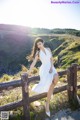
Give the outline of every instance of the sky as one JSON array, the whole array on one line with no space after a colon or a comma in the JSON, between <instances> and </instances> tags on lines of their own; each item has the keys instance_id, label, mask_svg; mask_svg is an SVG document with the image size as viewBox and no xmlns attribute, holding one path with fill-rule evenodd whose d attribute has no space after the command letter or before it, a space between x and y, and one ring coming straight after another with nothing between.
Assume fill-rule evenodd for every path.
<instances>
[{"instance_id":1,"label":"sky","mask_svg":"<svg viewBox=\"0 0 80 120\"><path fill-rule=\"evenodd\" d=\"M21 25L30 27L35 28L33 27L46 28L52 29L57 28L70 28L80 30L80 0L5 0L0 0L0 24L10 24ZM62 2L67 2L65 3L61 3L60 5L59 1ZM51 3L53 2L58 2L56 3ZM72 3L67 3L68 2L66 1L70 2Z\"/></svg>"}]
</instances>

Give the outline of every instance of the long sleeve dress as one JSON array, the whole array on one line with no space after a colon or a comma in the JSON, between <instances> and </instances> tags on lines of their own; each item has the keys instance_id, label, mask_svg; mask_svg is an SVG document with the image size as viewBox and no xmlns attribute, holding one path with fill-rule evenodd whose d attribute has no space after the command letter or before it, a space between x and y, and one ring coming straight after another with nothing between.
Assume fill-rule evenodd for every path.
<instances>
[{"instance_id":1,"label":"long sleeve dress","mask_svg":"<svg viewBox=\"0 0 80 120\"><path fill-rule=\"evenodd\" d=\"M50 59L52 56L51 52L45 47L44 47L46 54L45 54L41 49L39 53L40 59L42 63L40 67L39 68L39 73L40 79L39 83L34 85L31 90L34 92L39 93L41 93L48 92L50 85L51 84L53 79L54 79L54 75L57 74L58 74L56 69L55 68L53 64L52 70L53 68L53 72L51 73L49 73L50 67L51 67L51 63Z\"/></svg>"}]
</instances>

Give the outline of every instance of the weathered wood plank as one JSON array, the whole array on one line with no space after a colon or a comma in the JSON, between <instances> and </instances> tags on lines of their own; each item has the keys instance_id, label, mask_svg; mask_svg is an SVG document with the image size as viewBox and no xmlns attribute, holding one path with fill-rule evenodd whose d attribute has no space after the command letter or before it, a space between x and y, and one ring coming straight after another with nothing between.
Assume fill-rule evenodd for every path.
<instances>
[{"instance_id":1,"label":"weathered wood plank","mask_svg":"<svg viewBox=\"0 0 80 120\"><path fill-rule=\"evenodd\" d=\"M80 70L80 65L78 65L77 68L77 70Z\"/></svg>"},{"instance_id":2,"label":"weathered wood plank","mask_svg":"<svg viewBox=\"0 0 80 120\"><path fill-rule=\"evenodd\" d=\"M24 120L30 120L30 112L29 101L29 97L28 84L27 85L28 81L28 74L24 73L26 74L21 75L22 85L22 94L23 106L23 110ZM25 86L26 84L26 88L27 88L25 92Z\"/></svg>"},{"instance_id":3,"label":"weathered wood plank","mask_svg":"<svg viewBox=\"0 0 80 120\"><path fill-rule=\"evenodd\" d=\"M33 97L29 97L29 99L30 103L37 100L42 98L47 97L47 92L40 94L32 96ZM54 88L54 90L53 94L54 94L67 90L67 85L63 86Z\"/></svg>"},{"instance_id":4,"label":"weathered wood plank","mask_svg":"<svg viewBox=\"0 0 80 120\"><path fill-rule=\"evenodd\" d=\"M0 83L0 90L4 90L7 89L7 90L22 86L22 100L16 102L10 103L6 105L0 106L0 111L9 110L11 110L21 106L23 106L24 119L26 120L30 120L30 109L29 107L30 103L39 99L43 98L47 96L47 93L44 93L36 95L29 97L29 94L28 87L31 82L38 82L40 80L40 76L38 75L39 76L34 76L30 78L30 76L28 79L28 74L26 73L22 75L21 74L21 79L13 81L6 82L2 83ZM77 86L77 70L80 70L80 66L78 66L78 65L74 63L75 64L73 64L66 70L58 72L59 76L66 75L67 75L68 85L63 86L59 87L56 87L54 90L53 94L54 94L67 90L68 92L68 94L69 100L74 99L74 101L77 97L76 98L77 94L77 89L80 89L80 85ZM25 84L27 88L27 91L25 91Z\"/></svg>"},{"instance_id":5,"label":"weathered wood plank","mask_svg":"<svg viewBox=\"0 0 80 120\"><path fill-rule=\"evenodd\" d=\"M21 85L21 79L18 79L20 80L16 80L7 82L0 83L0 91L3 90L13 89L14 88L22 86Z\"/></svg>"},{"instance_id":6,"label":"weathered wood plank","mask_svg":"<svg viewBox=\"0 0 80 120\"><path fill-rule=\"evenodd\" d=\"M22 100L18 100L20 101L12 102L2 106L0 106L0 111L5 111L6 110L7 111L12 110L18 107L21 107L23 105L23 101Z\"/></svg>"},{"instance_id":7,"label":"weathered wood plank","mask_svg":"<svg viewBox=\"0 0 80 120\"><path fill-rule=\"evenodd\" d=\"M8 110L6 111L10 110L15 109L15 108L23 106L23 100L19 100L21 101L14 102L1 106L0 107L0 111L1 111ZM47 93L41 93L43 94L36 95L29 97L29 101L30 103L45 97L47 96ZM63 86L62 86L58 88L59 87L55 88L54 89L53 95L54 94L65 91L66 89L67 91L67 85ZM79 86L78 84L77 89L80 89L80 85Z\"/></svg>"},{"instance_id":8,"label":"weathered wood plank","mask_svg":"<svg viewBox=\"0 0 80 120\"><path fill-rule=\"evenodd\" d=\"M68 100L71 106L72 104L74 107L75 104L78 105L77 94L77 65L78 64L74 63L72 64L71 65L68 69L68 73L67 71L68 74L67 74L68 88Z\"/></svg>"}]
</instances>

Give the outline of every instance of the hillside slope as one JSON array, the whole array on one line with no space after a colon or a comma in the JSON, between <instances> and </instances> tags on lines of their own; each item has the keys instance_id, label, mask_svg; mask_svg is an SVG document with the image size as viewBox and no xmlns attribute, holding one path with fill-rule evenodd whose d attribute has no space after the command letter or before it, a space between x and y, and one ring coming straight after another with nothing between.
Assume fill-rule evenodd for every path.
<instances>
[{"instance_id":1,"label":"hillside slope","mask_svg":"<svg viewBox=\"0 0 80 120\"><path fill-rule=\"evenodd\" d=\"M75 31L79 33L79 31L71 29L73 30L66 30L56 29L52 30L48 29L31 28L33 29L26 27L10 25L0 25L0 75L7 73L8 74L15 74L15 73L20 71L21 69L21 64L26 65L24 66L29 67L29 64L31 64L27 61L26 56L30 54L35 38L39 36L43 38L45 42L45 46L47 46L51 48L53 54L53 58L55 57L57 58L55 63L54 63L56 67L61 67L65 68L73 62L78 62L76 63L80 64L80 37L75 35L72 35L73 31ZM36 67L39 66L39 63L37 63ZM63 32L61 34L60 30ZM70 34L71 32L71 36ZM65 32L66 31L68 32ZM63 33L65 34L62 34Z\"/></svg>"},{"instance_id":2,"label":"hillside slope","mask_svg":"<svg viewBox=\"0 0 80 120\"><path fill-rule=\"evenodd\" d=\"M61 67L65 68L69 66L70 66L71 63L76 62L78 64L80 64L80 37L78 37L70 35L66 35L64 36L60 36L59 39L64 39L64 42L58 47L53 51L53 56L57 56L58 54L58 65Z\"/></svg>"}]
</instances>

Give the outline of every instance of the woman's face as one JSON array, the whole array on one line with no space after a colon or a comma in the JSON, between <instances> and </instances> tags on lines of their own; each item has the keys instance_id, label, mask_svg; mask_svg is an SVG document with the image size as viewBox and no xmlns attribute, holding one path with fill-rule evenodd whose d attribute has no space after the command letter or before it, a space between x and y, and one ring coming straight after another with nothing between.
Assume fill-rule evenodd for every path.
<instances>
[{"instance_id":1,"label":"woman's face","mask_svg":"<svg viewBox=\"0 0 80 120\"><path fill-rule=\"evenodd\" d=\"M39 48L43 47L43 43L42 42L38 42L37 45L38 49Z\"/></svg>"}]
</instances>

